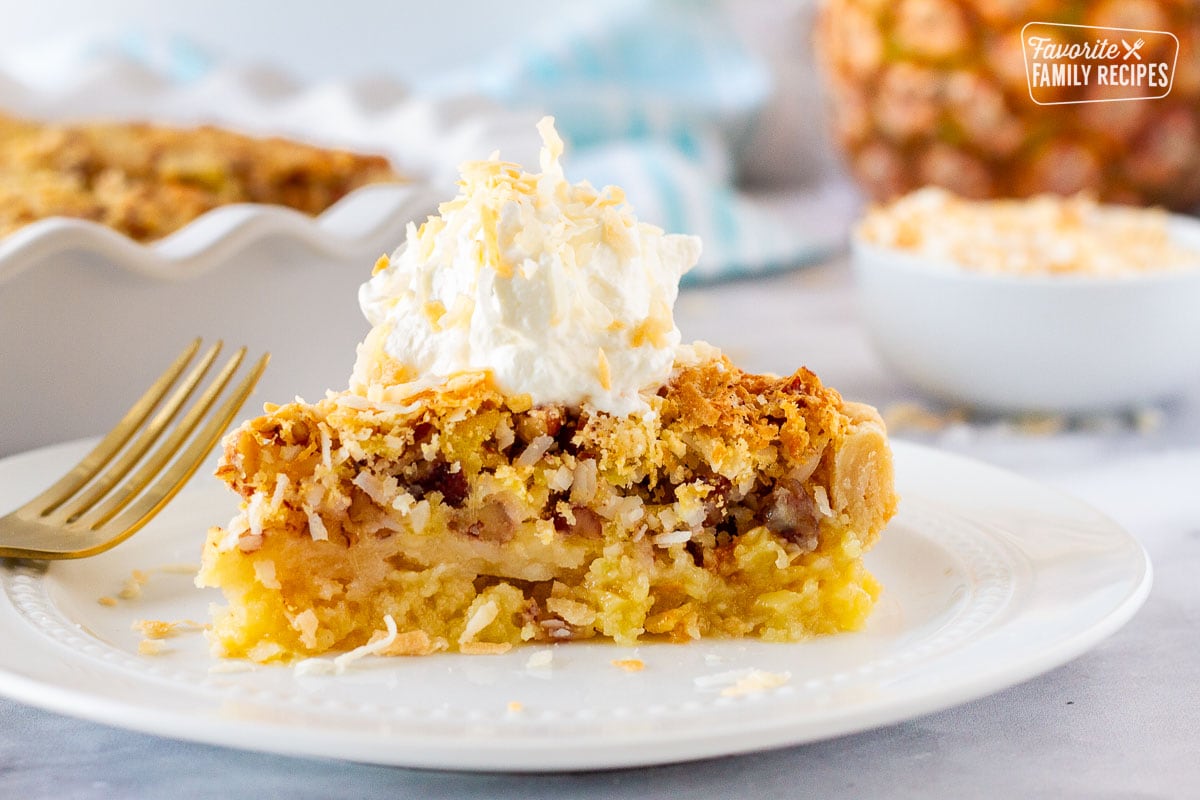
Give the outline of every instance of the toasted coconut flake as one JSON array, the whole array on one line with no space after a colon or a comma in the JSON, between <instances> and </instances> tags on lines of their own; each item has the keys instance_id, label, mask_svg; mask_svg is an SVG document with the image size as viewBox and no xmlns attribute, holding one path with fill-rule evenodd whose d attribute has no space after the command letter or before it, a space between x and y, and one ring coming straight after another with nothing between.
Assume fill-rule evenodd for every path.
<instances>
[{"instance_id":1,"label":"toasted coconut flake","mask_svg":"<svg viewBox=\"0 0 1200 800\"><path fill-rule=\"evenodd\" d=\"M296 631L300 633L301 642L308 648L316 648L316 634L319 627L319 621L315 613L312 609L307 609L296 615L292 620L292 626Z\"/></svg>"},{"instance_id":2,"label":"toasted coconut flake","mask_svg":"<svg viewBox=\"0 0 1200 800\"><path fill-rule=\"evenodd\" d=\"M596 611L586 604L565 598L550 597L546 602L546 608L552 613L557 615L570 624L577 627L584 627L592 624L596 618Z\"/></svg>"},{"instance_id":3,"label":"toasted coconut flake","mask_svg":"<svg viewBox=\"0 0 1200 800\"><path fill-rule=\"evenodd\" d=\"M261 548L263 540L262 535L252 535L248 532L236 540L236 545L238 550L244 553L249 553L254 552Z\"/></svg>"},{"instance_id":4,"label":"toasted coconut flake","mask_svg":"<svg viewBox=\"0 0 1200 800\"><path fill-rule=\"evenodd\" d=\"M138 649L138 654L145 656L154 656L162 654L165 650L165 646L163 642L159 640L149 639L144 639L139 642Z\"/></svg>"},{"instance_id":5,"label":"toasted coconut flake","mask_svg":"<svg viewBox=\"0 0 1200 800\"><path fill-rule=\"evenodd\" d=\"M305 659L295 664L293 671L296 676L342 674L356 662L370 655L377 655L389 649L394 643L398 634L396 624L392 615L388 614L384 618L386 633L357 648L331 659L319 658Z\"/></svg>"},{"instance_id":6,"label":"toasted coconut flake","mask_svg":"<svg viewBox=\"0 0 1200 800\"><path fill-rule=\"evenodd\" d=\"M412 656L421 656L448 649L448 644L445 639L431 637L424 630L414 630L397 634L393 642L387 647L379 651L378 655L391 657Z\"/></svg>"},{"instance_id":7,"label":"toasted coconut flake","mask_svg":"<svg viewBox=\"0 0 1200 800\"><path fill-rule=\"evenodd\" d=\"M498 447L502 450L506 449L515 442L515 433L507 418L502 417L498 423L494 434Z\"/></svg>"},{"instance_id":8,"label":"toasted coconut flake","mask_svg":"<svg viewBox=\"0 0 1200 800\"><path fill-rule=\"evenodd\" d=\"M472 655L497 655L505 653L512 649L512 644L509 642L495 643L491 642L477 642L473 641L469 642L460 643L459 649L463 654Z\"/></svg>"},{"instance_id":9,"label":"toasted coconut flake","mask_svg":"<svg viewBox=\"0 0 1200 800\"><path fill-rule=\"evenodd\" d=\"M395 478L389 475L387 479L382 479L372 473L364 471L357 474L351 483L361 489L377 504L385 507L391 504L397 493L397 482Z\"/></svg>"},{"instance_id":10,"label":"toasted coconut flake","mask_svg":"<svg viewBox=\"0 0 1200 800\"><path fill-rule=\"evenodd\" d=\"M761 692L776 688L788 682L791 677L791 672L774 673L752 668L748 668L698 677L693 680L699 690L714 690L719 689L722 696L732 697Z\"/></svg>"},{"instance_id":11,"label":"toasted coconut flake","mask_svg":"<svg viewBox=\"0 0 1200 800\"><path fill-rule=\"evenodd\" d=\"M142 595L142 588L147 582L149 578L148 574L144 571L135 569L124 583L118 593L119 598L125 600L139 599Z\"/></svg>"},{"instance_id":12,"label":"toasted coconut flake","mask_svg":"<svg viewBox=\"0 0 1200 800\"><path fill-rule=\"evenodd\" d=\"M311 538L315 541L326 541L329 539L328 532L320 516L315 512L307 509L306 514L309 526Z\"/></svg>"},{"instance_id":13,"label":"toasted coconut flake","mask_svg":"<svg viewBox=\"0 0 1200 800\"><path fill-rule=\"evenodd\" d=\"M564 465L548 475L547 480L547 487L554 491L567 491L571 487L573 480L573 471Z\"/></svg>"},{"instance_id":14,"label":"toasted coconut flake","mask_svg":"<svg viewBox=\"0 0 1200 800\"><path fill-rule=\"evenodd\" d=\"M322 463L326 470L332 470L332 441L327 428L323 425L319 426L321 442L321 455Z\"/></svg>"},{"instance_id":15,"label":"toasted coconut flake","mask_svg":"<svg viewBox=\"0 0 1200 800\"><path fill-rule=\"evenodd\" d=\"M602 388L606 391L610 391L612 387L611 370L609 360L606 353L603 348L599 348L598 353L597 370L598 380Z\"/></svg>"},{"instance_id":16,"label":"toasted coconut flake","mask_svg":"<svg viewBox=\"0 0 1200 800\"><path fill-rule=\"evenodd\" d=\"M228 551L238 546L240 537L248 532L248 525L245 520L244 511L235 516L229 523L219 546L222 551Z\"/></svg>"},{"instance_id":17,"label":"toasted coconut flake","mask_svg":"<svg viewBox=\"0 0 1200 800\"><path fill-rule=\"evenodd\" d=\"M431 506L428 500L423 499L414 505L410 513L410 520L414 533L422 533L426 528L430 520L432 512Z\"/></svg>"},{"instance_id":18,"label":"toasted coconut flake","mask_svg":"<svg viewBox=\"0 0 1200 800\"><path fill-rule=\"evenodd\" d=\"M159 572L166 574L176 574L194 576L199 570L199 565L192 563L178 562L180 563L171 563L160 565L154 569Z\"/></svg>"},{"instance_id":19,"label":"toasted coconut flake","mask_svg":"<svg viewBox=\"0 0 1200 800\"><path fill-rule=\"evenodd\" d=\"M276 483L269 507L272 513L278 512L282 505L284 496L290 483L288 476L281 472L276 475Z\"/></svg>"},{"instance_id":20,"label":"toasted coconut flake","mask_svg":"<svg viewBox=\"0 0 1200 800\"><path fill-rule=\"evenodd\" d=\"M641 659L633 658L627 659L615 659L610 662L612 665L627 672L633 673L643 671L645 667L645 663Z\"/></svg>"},{"instance_id":21,"label":"toasted coconut flake","mask_svg":"<svg viewBox=\"0 0 1200 800\"><path fill-rule=\"evenodd\" d=\"M526 670L543 670L552 668L554 655L553 651L549 649L542 649L531 654L527 660L525 666Z\"/></svg>"},{"instance_id":22,"label":"toasted coconut flake","mask_svg":"<svg viewBox=\"0 0 1200 800\"><path fill-rule=\"evenodd\" d=\"M596 462L590 458L578 463L575 467L571 492L571 499L573 503L582 504L590 503L595 496L598 485L598 472Z\"/></svg>"},{"instance_id":23,"label":"toasted coconut flake","mask_svg":"<svg viewBox=\"0 0 1200 800\"><path fill-rule=\"evenodd\" d=\"M254 562L253 566L256 580L264 587L270 589L281 589L282 586L277 577L276 566L275 562L270 559L261 559Z\"/></svg>"},{"instance_id":24,"label":"toasted coconut flake","mask_svg":"<svg viewBox=\"0 0 1200 800\"><path fill-rule=\"evenodd\" d=\"M534 438L520 455L513 463L519 467L530 467L537 463L554 444L554 438L548 435L541 435Z\"/></svg>"},{"instance_id":25,"label":"toasted coconut flake","mask_svg":"<svg viewBox=\"0 0 1200 800\"><path fill-rule=\"evenodd\" d=\"M131 629L142 634L143 638L154 640L163 639L174 635L181 623L170 622L163 620L144 619L142 620L136 620L131 624Z\"/></svg>"},{"instance_id":26,"label":"toasted coconut flake","mask_svg":"<svg viewBox=\"0 0 1200 800\"><path fill-rule=\"evenodd\" d=\"M209 626L205 623L190 619L174 621L158 620L138 620L131 624L132 629L141 633L145 638L152 639L170 638L180 633L203 631Z\"/></svg>"},{"instance_id":27,"label":"toasted coconut flake","mask_svg":"<svg viewBox=\"0 0 1200 800\"><path fill-rule=\"evenodd\" d=\"M687 529L670 531L654 536L651 540L655 546L664 547L687 542L692 538L692 532Z\"/></svg>"},{"instance_id":28,"label":"toasted coconut flake","mask_svg":"<svg viewBox=\"0 0 1200 800\"><path fill-rule=\"evenodd\" d=\"M499 613L499 607L494 600L489 600L476 609L468 620L459 640L460 645L473 640L478 634L495 620Z\"/></svg>"},{"instance_id":29,"label":"toasted coconut flake","mask_svg":"<svg viewBox=\"0 0 1200 800\"><path fill-rule=\"evenodd\" d=\"M249 525L250 535L260 537L263 535L264 518L266 502L264 496L260 494L254 494L250 500L246 510L246 514Z\"/></svg>"},{"instance_id":30,"label":"toasted coconut flake","mask_svg":"<svg viewBox=\"0 0 1200 800\"><path fill-rule=\"evenodd\" d=\"M813 488L813 499L817 509L822 516L827 517L833 517L834 513L829 501L827 490L824 486L818 485Z\"/></svg>"}]
</instances>

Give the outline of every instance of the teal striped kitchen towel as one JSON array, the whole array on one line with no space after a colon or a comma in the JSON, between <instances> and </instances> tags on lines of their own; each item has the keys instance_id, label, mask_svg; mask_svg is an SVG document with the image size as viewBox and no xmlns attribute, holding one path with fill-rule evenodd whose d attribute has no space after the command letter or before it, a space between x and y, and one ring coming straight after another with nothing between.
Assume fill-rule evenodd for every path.
<instances>
[{"instance_id":1,"label":"teal striped kitchen towel","mask_svg":"<svg viewBox=\"0 0 1200 800\"><path fill-rule=\"evenodd\" d=\"M774 87L768 67L735 35L727 15L735 12L733 3L683 2L679 0L635 0L615 4L589 4L560 16L547 29L518 40L471 69L456 73L430 87L435 93L478 91L508 106L554 114L559 131L570 144L567 167L570 178L622 186L639 216L672 232L694 233L704 239L704 256L685 280L690 282L748 276L793 267L827 255L829 238L814 239L810 232L736 188L733 164Z\"/></svg>"}]
</instances>

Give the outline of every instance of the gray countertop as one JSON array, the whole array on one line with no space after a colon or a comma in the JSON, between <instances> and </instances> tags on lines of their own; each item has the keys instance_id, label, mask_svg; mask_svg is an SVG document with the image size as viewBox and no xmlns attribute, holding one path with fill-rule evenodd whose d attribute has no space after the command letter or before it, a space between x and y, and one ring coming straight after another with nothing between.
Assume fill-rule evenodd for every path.
<instances>
[{"instance_id":1,"label":"gray countertop","mask_svg":"<svg viewBox=\"0 0 1200 800\"><path fill-rule=\"evenodd\" d=\"M430 772L288 758L172 741L106 727L0 699L0 798L225 797L297 798L418 796L434 798L643 797L888 797L1165 798L1200 796L1200 513L1200 390L1155 412L1158 423L1148 430L1123 417L1038 435L1003 420L982 420L919 436L919 440L999 464L1078 495L1125 526L1145 544L1155 565L1155 585L1145 606L1128 625L1089 653L1037 679L966 705L871 732L778 751L649 769L538 776ZM837 263L769 279L684 291L676 313L685 338L704 338L720 346L746 369L787 372L804 362L845 395L884 406L917 397L883 371L858 326L844 265Z\"/></svg>"}]
</instances>

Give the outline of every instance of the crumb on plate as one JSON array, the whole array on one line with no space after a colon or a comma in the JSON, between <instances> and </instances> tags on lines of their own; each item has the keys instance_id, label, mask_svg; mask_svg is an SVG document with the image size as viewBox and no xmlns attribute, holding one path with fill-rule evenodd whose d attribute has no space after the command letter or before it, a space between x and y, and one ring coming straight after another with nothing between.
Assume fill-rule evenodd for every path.
<instances>
[{"instance_id":1,"label":"crumb on plate","mask_svg":"<svg viewBox=\"0 0 1200 800\"><path fill-rule=\"evenodd\" d=\"M165 645L161 640L153 639L144 639L139 642L138 649L138 654L145 656L154 656L159 655L165 651Z\"/></svg>"},{"instance_id":2,"label":"crumb on plate","mask_svg":"<svg viewBox=\"0 0 1200 800\"><path fill-rule=\"evenodd\" d=\"M119 598L125 600L139 599L142 594L142 587L149 581L149 576L147 572L135 569L131 573L130 577L126 579L118 593Z\"/></svg>"}]
</instances>

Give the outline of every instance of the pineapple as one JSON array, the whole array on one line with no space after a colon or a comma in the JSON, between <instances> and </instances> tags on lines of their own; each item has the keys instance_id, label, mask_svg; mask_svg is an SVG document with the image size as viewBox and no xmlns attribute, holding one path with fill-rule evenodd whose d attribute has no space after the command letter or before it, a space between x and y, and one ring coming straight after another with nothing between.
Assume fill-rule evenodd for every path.
<instances>
[{"instance_id":1,"label":"pineapple","mask_svg":"<svg viewBox=\"0 0 1200 800\"><path fill-rule=\"evenodd\" d=\"M886 200L926 184L938 185L969 197L1026 196L1043 192L1066 194L1087 191L1107 201L1190 209L1200 203L1200 0L1104 0L1100 2L1019 0L825 0L816 27L816 46L830 100L833 133L858 181L875 200ZM1180 39L1172 92L1163 99L1047 106L1031 102L1021 44L1021 27L1032 21L1169 31ZM1087 100L1090 88L1055 89L1055 100Z\"/></svg>"}]
</instances>

